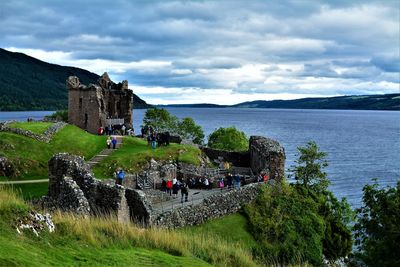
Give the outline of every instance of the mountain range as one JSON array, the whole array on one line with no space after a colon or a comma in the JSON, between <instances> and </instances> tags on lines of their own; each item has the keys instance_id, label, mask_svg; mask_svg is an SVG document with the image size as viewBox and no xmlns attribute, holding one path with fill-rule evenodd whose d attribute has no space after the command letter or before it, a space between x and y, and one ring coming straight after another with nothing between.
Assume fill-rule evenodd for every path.
<instances>
[{"instance_id":1,"label":"mountain range","mask_svg":"<svg viewBox=\"0 0 400 267\"><path fill-rule=\"evenodd\" d=\"M33 110L58 110L67 108L67 90L65 84L66 79L70 76L77 76L83 84L95 83L99 79L99 75L80 68L62 66L54 64L47 63L21 53L11 52L0 48L0 111ZM150 106L143 100L134 94L133 104L134 108L147 108Z\"/></svg>"},{"instance_id":2,"label":"mountain range","mask_svg":"<svg viewBox=\"0 0 400 267\"><path fill-rule=\"evenodd\" d=\"M67 108L67 91L65 85L65 81L68 76L77 76L83 84L95 83L99 79L99 75L80 68L70 67L47 63L22 53L11 52L0 48L0 111L33 110L58 110ZM187 104L159 105L159 107L184 107L207 108L222 108L226 107L243 108L277 108L300 109L347 109L370 110L400 110L400 88L398 94L344 96L321 98L306 98L291 100L273 100L269 101L261 100L240 103L235 105L199 104ZM148 108L153 106L148 104L134 93L133 108Z\"/></svg>"}]
</instances>

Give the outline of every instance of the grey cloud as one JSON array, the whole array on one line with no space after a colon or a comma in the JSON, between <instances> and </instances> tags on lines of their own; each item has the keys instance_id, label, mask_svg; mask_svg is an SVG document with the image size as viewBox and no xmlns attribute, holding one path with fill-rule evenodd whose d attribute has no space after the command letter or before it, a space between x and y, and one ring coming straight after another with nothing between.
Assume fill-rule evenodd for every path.
<instances>
[{"instance_id":1,"label":"grey cloud","mask_svg":"<svg viewBox=\"0 0 400 267\"><path fill-rule=\"evenodd\" d=\"M134 1L114 0L112 4L108 1L51 1L33 0L0 1L0 46L5 47L28 48L49 51L71 52L72 59L105 59L122 63L145 60L167 61L173 64L160 70L145 71L128 69L125 73L114 73L114 76L125 77L135 84L145 86L213 88L227 88L223 77L211 77L200 70L211 72L239 69L247 65L265 64L269 66L259 72L265 77L278 76L293 80L307 77L341 79L356 80L360 83L385 81L397 83L392 74L400 70L398 54L399 41L398 8L396 1L344 1L195 1ZM236 90L248 90L249 95L257 90L275 92L273 88L266 88L261 79L238 80ZM287 64L304 66L302 71L278 66ZM181 69L189 70L193 73L182 74ZM346 69L339 73L334 68ZM82 36L91 36L94 38L82 38ZM382 50L389 55L382 56ZM287 93L292 87L288 85Z\"/></svg>"}]
</instances>

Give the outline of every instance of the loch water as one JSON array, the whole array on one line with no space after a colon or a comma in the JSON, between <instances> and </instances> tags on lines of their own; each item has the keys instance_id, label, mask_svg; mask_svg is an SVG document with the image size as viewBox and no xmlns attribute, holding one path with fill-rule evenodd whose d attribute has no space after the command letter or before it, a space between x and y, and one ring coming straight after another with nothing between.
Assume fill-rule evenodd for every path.
<instances>
[{"instance_id":1,"label":"loch water","mask_svg":"<svg viewBox=\"0 0 400 267\"><path fill-rule=\"evenodd\" d=\"M378 178L379 185L386 186L394 186L400 178L400 111L366 111L344 110L310 110L288 109L216 108L166 108L173 114L180 118L191 117L202 127L207 136L218 127L234 126L249 135L261 135L276 139L284 146L286 153L286 169L294 164L298 146L303 146L310 140L314 140L322 150L328 153L327 159L329 164L326 170L331 183L330 188L338 198L346 197L353 207L361 206L362 196L362 187L366 184L372 182L372 178ZM29 117L40 120L43 116L53 113L44 111L26 112L0 112L0 121L9 120L25 120ZM139 132L145 110L134 110L134 129Z\"/></svg>"}]
</instances>

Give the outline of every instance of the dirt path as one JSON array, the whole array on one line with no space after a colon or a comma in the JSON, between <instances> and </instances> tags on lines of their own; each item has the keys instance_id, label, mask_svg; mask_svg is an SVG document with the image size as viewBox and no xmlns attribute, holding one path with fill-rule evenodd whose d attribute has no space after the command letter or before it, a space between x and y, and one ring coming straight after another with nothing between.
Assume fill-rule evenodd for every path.
<instances>
[{"instance_id":1,"label":"dirt path","mask_svg":"<svg viewBox=\"0 0 400 267\"><path fill-rule=\"evenodd\" d=\"M21 184L38 183L42 183L47 182L50 180L48 179L39 179L35 180L28 180L12 181L0 181L0 185L5 184L5 185L10 184Z\"/></svg>"}]
</instances>

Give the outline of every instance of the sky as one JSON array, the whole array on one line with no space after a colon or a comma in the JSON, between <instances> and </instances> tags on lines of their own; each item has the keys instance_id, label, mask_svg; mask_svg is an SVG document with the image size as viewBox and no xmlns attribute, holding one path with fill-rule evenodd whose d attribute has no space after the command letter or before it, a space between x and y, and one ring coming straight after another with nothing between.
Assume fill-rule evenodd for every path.
<instances>
[{"instance_id":1,"label":"sky","mask_svg":"<svg viewBox=\"0 0 400 267\"><path fill-rule=\"evenodd\" d=\"M8 1L0 0L0 47L12 51L24 53L50 63L83 68L101 75L106 70L114 81L128 80L130 89L150 104L206 103L231 104L255 100L292 99L307 97L395 93L400 93L400 0L370 1L353 0L319 1L249 1L139 1L117 0L110 1L80 0L59 1L55 0L18 0Z\"/></svg>"}]
</instances>

